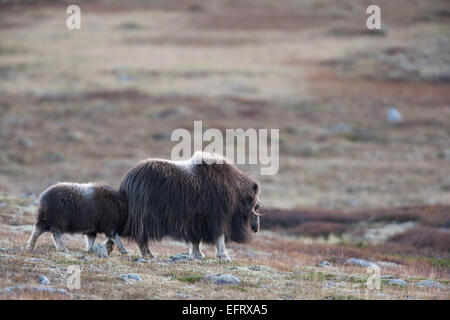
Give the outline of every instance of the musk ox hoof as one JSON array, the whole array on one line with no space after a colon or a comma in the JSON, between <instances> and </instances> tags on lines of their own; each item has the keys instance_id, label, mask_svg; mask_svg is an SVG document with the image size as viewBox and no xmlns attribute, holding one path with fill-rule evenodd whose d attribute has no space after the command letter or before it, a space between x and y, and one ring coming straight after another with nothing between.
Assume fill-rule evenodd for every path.
<instances>
[{"instance_id":1,"label":"musk ox hoof","mask_svg":"<svg viewBox=\"0 0 450 320\"><path fill-rule=\"evenodd\" d=\"M28 245L25 250L27 251L25 252L32 253L34 251L34 247Z\"/></svg>"},{"instance_id":2,"label":"musk ox hoof","mask_svg":"<svg viewBox=\"0 0 450 320\"><path fill-rule=\"evenodd\" d=\"M112 242L106 241L104 244L104 249L105 247L108 256L110 256L110 255L114 248L114 243Z\"/></svg>"},{"instance_id":3,"label":"musk ox hoof","mask_svg":"<svg viewBox=\"0 0 450 320\"><path fill-rule=\"evenodd\" d=\"M62 249L58 249L56 250L62 253L66 253L67 254L71 252L66 248L60 248Z\"/></svg>"},{"instance_id":4,"label":"musk ox hoof","mask_svg":"<svg viewBox=\"0 0 450 320\"><path fill-rule=\"evenodd\" d=\"M216 256L216 258L217 258L222 261L227 262L232 262L232 261L228 254L220 253L219 252Z\"/></svg>"},{"instance_id":5,"label":"musk ox hoof","mask_svg":"<svg viewBox=\"0 0 450 320\"><path fill-rule=\"evenodd\" d=\"M192 258L197 259L203 259L205 257L203 253L197 253L192 255L191 254Z\"/></svg>"}]
</instances>

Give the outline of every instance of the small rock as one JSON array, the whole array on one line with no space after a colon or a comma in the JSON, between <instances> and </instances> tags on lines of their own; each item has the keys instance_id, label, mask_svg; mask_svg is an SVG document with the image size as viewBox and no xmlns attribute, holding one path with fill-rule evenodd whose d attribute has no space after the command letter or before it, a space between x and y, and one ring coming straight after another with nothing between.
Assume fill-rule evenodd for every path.
<instances>
[{"instance_id":1,"label":"small rock","mask_svg":"<svg viewBox=\"0 0 450 320\"><path fill-rule=\"evenodd\" d=\"M171 139L171 134L167 133L156 133L152 135L152 137L154 140L161 141L170 141Z\"/></svg>"},{"instance_id":2,"label":"small rock","mask_svg":"<svg viewBox=\"0 0 450 320\"><path fill-rule=\"evenodd\" d=\"M158 118L163 119L161 118L166 118L170 116L175 115L179 113L179 110L175 109L168 109L160 111L154 115L156 116L154 117Z\"/></svg>"},{"instance_id":3,"label":"small rock","mask_svg":"<svg viewBox=\"0 0 450 320\"><path fill-rule=\"evenodd\" d=\"M389 107L386 113L386 120L391 124L395 124L402 123L403 121L403 117L399 111L399 110L393 107Z\"/></svg>"},{"instance_id":4,"label":"small rock","mask_svg":"<svg viewBox=\"0 0 450 320\"><path fill-rule=\"evenodd\" d=\"M376 264L382 267L402 267L402 265L392 262L382 261L377 261Z\"/></svg>"},{"instance_id":5,"label":"small rock","mask_svg":"<svg viewBox=\"0 0 450 320\"><path fill-rule=\"evenodd\" d=\"M108 254L107 249L103 244L96 244L91 248L91 252L95 255L100 258L108 258Z\"/></svg>"},{"instance_id":6,"label":"small rock","mask_svg":"<svg viewBox=\"0 0 450 320\"><path fill-rule=\"evenodd\" d=\"M141 258L137 258L132 261L136 262L142 264L142 263L146 263L148 261L145 259Z\"/></svg>"},{"instance_id":7,"label":"small rock","mask_svg":"<svg viewBox=\"0 0 450 320\"><path fill-rule=\"evenodd\" d=\"M179 261L188 261L193 260L192 256L188 255L190 254L185 254L184 253L180 254L177 254L169 257L169 258L172 262Z\"/></svg>"},{"instance_id":8,"label":"small rock","mask_svg":"<svg viewBox=\"0 0 450 320\"><path fill-rule=\"evenodd\" d=\"M132 77L126 74L119 74L117 78L118 81L122 83L126 83L132 81L133 79Z\"/></svg>"},{"instance_id":9,"label":"small rock","mask_svg":"<svg viewBox=\"0 0 450 320\"><path fill-rule=\"evenodd\" d=\"M250 270L257 271L269 272L271 273L275 271L276 270L272 268L267 266L254 265L247 268Z\"/></svg>"},{"instance_id":10,"label":"small rock","mask_svg":"<svg viewBox=\"0 0 450 320\"><path fill-rule=\"evenodd\" d=\"M32 140L26 137L24 137L20 139L19 143L23 146L27 148L30 148L34 146L34 144Z\"/></svg>"},{"instance_id":11,"label":"small rock","mask_svg":"<svg viewBox=\"0 0 450 320\"><path fill-rule=\"evenodd\" d=\"M208 275L203 279L217 285L233 285L241 283L241 281L235 277L229 274L210 274L212 275Z\"/></svg>"},{"instance_id":12,"label":"small rock","mask_svg":"<svg viewBox=\"0 0 450 320\"><path fill-rule=\"evenodd\" d=\"M17 285L19 286L8 287L1 291L2 293L11 294L15 293L19 295L25 292L33 292L55 294L59 294L66 295L70 296L70 294L67 290L63 289L47 287L40 286L36 287L30 287L23 285Z\"/></svg>"},{"instance_id":13,"label":"small rock","mask_svg":"<svg viewBox=\"0 0 450 320\"><path fill-rule=\"evenodd\" d=\"M140 276L136 274L122 274L121 273L120 278L128 283L134 281L141 282L142 280Z\"/></svg>"},{"instance_id":14,"label":"small rock","mask_svg":"<svg viewBox=\"0 0 450 320\"><path fill-rule=\"evenodd\" d=\"M438 157L445 160L450 161L450 149L443 149L438 152Z\"/></svg>"},{"instance_id":15,"label":"small rock","mask_svg":"<svg viewBox=\"0 0 450 320\"><path fill-rule=\"evenodd\" d=\"M362 259L351 258L347 260L346 260L345 264L350 265L354 265L364 267L377 266L375 263L367 261Z\"/></svg>"},{"instance_id":16,"label":"small rock","mask_svg":"<svg viewBox=\"0 0 450 320\"><path fill-rule=\"evenodd\" d=\"M331 263L325 260L323 261L319 264L319 267L332 267Z\"/></svg>"},{"instance_id":17,"label":"small rock","mask_svg":"<svg viewBox=\"0 0 450 320\"><path fill-rule=\"evenodd\" d=\"M327 128L327 131L332 134L336 134L347 133L351 132L352 128L347 124L343 123L338 123Z\"/></svg>"},{"instance_id":18,"label":"small rock","mask_svg":"<svg viewBox=\"0 0 450 320\"><path fill-rule=\"evenodd\" d=\"M325 283L325 288L330 288L335 287L335 284L331 283L327 283L326 285Z\"/></svg>"},{"instance_id":19,"label":"small rock","mask_svg":"<svg viewBox=\"0 0 450 320\"><path fill-rule=\"evenodd\" d=\"M441 289L445 287L441 284L437 282L430 280L421 280L415 285L418 287L434 288Z\"/></svg>"},{"instance_id":20,"label":"small rock","mask_svg":"<svg viewBox=\"0 0 450 320\"><path fill-rule=\"evenodd\" d=\"M407 282L401 279L389 279L387 282L387 284L392 285L398 285L403 286L407 285Z\"/></svg>"},{"instance_id":21,"label":"small rock","mask_svg":"<svg viewBox=\"0 0 450 320\"><path fill-rule=\"evenodd\" d=\"M49 280L46 276L42 275L41 274L38 278L38 282L41 284L46 285L50 285L50 281Z\"/></svg>"}]
</instances>

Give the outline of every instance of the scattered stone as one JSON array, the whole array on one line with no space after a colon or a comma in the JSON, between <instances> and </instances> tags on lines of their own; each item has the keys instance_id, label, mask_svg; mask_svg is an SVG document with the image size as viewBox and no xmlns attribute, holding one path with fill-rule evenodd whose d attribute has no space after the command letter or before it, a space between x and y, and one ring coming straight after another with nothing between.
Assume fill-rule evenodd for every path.
<instances>
[{"instance_id":1,"label":"scattered stone","mask_svg":"<svg viewBox=\"0 0 450 320\"><path fill-rule=\"evenodd\" d=\"M331 263L325 260L323 261L319 264L319 267L328 267L326 268L332 267Z\"/></svg>"},{"instance_id":2,"label":"scattered stone","mask_svg":"<svg viewBox=\"0 0 450 320\"><path fill-rule=\"evenodd\" d=\"M331 288L337 286L335 284L331 283L327 283L326 285L325 283L325 288Z\"/></svg>"},{"instance_id":3,"label":"scattered stone","mask_svg":"<svg viewBox=\"0 0 450 320\"><path fill-rule=\"evenodd\" d=\"M128 283L134 281L141 282L142 280L140 276L136 274L121 274L120 277L123 280Z\"/></svg>"},{"instance_id":4,"label":"scattered stone","mask_svg":"<svg viewBox=\"0 0 450 320\"><path fill-rule=\"evenodd\" d=\"M44 157L46 161L53 163L59 163L64 161L65 160L64 157L57 153L53 152L50 152L46 154L45 153Z\"/></svg>"},{"instance_id":5,"label":"scattered stone","mask_svg":"<svg viewBox=\"0 0 450 320\"><path fill-rule=\"evenodd\" d=\"M247 268L250 270L257 271L269 272L272 273L276 271L276 270L272 268L267 266L254 265Z\"/></svg>"},{"instance_id":6,"label":"scattered stone","mask_svg":"<svg viewBox=\"0 0 450 320\"><path fill-rule=\"evenodd\" d=\"M152 137L154 140L161 141L170 141L171 139L171 134L167 133L156 133L152 135Z\"/></svg>"},{"instance_id":7,"label":"scattered stone","mask_svg":"<svg viewBox=\"0 0 450 320\"><path fill-rule=\"evenodd\" d=\"M117 76L117 80L122 83L126 83L132 81L133 79L132 77L126 74L120 74Z\"/></svg>"},{"instance_id":8,"label":"scattered stone","mask_svg":"<svg viewBox=\"0 0 450 320\"><path fill-rule=\"evenodd\" d=\"M386 120L391 124L395 124L402 123L403 121L403 117L399 111L399 110L393 107L389 107L386 113Z\"/></svg>"},{"instance_id":9,"label":"scattered stone","mask_svg":"<svg viewBox=\"0 0 450 320\"><path fill-rule=\"evenodd\" d=\"M83 139L84 137L84 133L80 131L73 131L69 132L66 132L61 138L62 140L69 141L79 141Z\"/></svg>"},{"instance_id":10,"label":"scattered stone","mask_svg":"<svg viewBox=\"0 0 450 320\"><path fill-rule=\"evenodd\" d=\"M233 285L241 283L241 281L237 278L229 274L210 274L203 279L209 282L218 285Z\"/></svg>"},{"instance_id":11,"label":"scattered stone","mask_svg":"<svg viewBox=\"0 0 450 320\"><path fill-rule=\"evenodd\" d=\"M10 294L14 294L20 295L27 292L36 292L40 293L57 294L65 295L70 296L70 293L65 290L66 289L57 288L45 287L41 286L35 287L31 287L24 285L20 285L16 286L8 287L1 291L3 293Z\"/></svg>"},{"instance_id":12,"label":"scattered stone","mask_svg":"<svg viewBox=\"0 0 450 320\"><path fill-rule=\"evenodd\" d=\"M401 279L389 279L387 282L387 284L392 285L396 285L403 286L407 285L407 282Z\"/></svg>"},{"instance_id":13,"label":"scattered stone","mask_svg":"<svg viewBox=\"0 0 450 320\"><path fill-rule=\"evenodd\" d=\"M0 208L4 208L7 207L7 203L0 203Z\"/></svg>"},{"instance_id":14,"label":"scattered stone","mask_svg":"<svg viewBox=\"0 0 450 320\"><path fill-rule=\"evenodd\" d=\"M91 251L93 254L100 258L108 258L108 254L107 249L103 244L94 244L96 245L92 246Z\"/></svg>"},{"instance_id":15,"label":"scattered stone","mask_svg":"<svg viewBox=\"0 0 450 320\"><path fill-rule=\"evenodd\" d=\"M402 265L392 262L382 261L377 261L376 264L382 267L402 267Z\"/></svg>"},{"instance_id":16,"label":"scattered stone","mask_svg":"<svg viewBox=\"0 0 450 320\"><path fill-rule=\"evenodd\" d=\"M352 265L364 267L377 266L375 263L367 261L362 259L351 258L347 260L346 260L345 264L350 265Z\"/></svg>"},{"instance_id":17,"label":"scattered stone","mask_svg":"<svg viewBox=\"0 0 450 320\"><path fill-rule=\"evenodd\" d=\"M178 109L166 109L168 110L163 110L156 113L155 116L155 117L160 119L169 117L170 116L175 115L179 113L180 113Z\"/></svg>"},{"instance_id":18,"label":"scattered stone","mask_svg":"<svg viewBox=\"0 0 450 320\"><path fill-rule=\"evenodd\" d=\"M134 259L133 261L141 264L144 263L148 262L146 261L148 260L139 257L139 258Z\"/></svg>"},{"instance_id":19,"label":"scattered stone","mask_svg":"<svg viewBox=\"0 0 450 320\"><path fill-rule=\"evenodd\" d=\"M188 255L190 254L180 253L182 254L177 254L169 257L169 258L172 262L181 261L188 261L193 260L192 256Z\"/></svg>"},{"instance_id":20,"label":"scattered stone","mask_svg":"<svg viewBox=\"0 0 450 320\"><path fill-rule=\"evenodd\" d=\"M41 274L38 278L38 282L41 284L46 285L50 285L50 281L49 280L46 276L42 275Z\"/></svg>"},{"instance_id":21,"label":"scattered stone","mask_svg":"<svg viewBox=\"0 0 450 320\"><path fill-rule=\"evenodd\" d=\"M30 139L26 137L22 137L19 142L21 145L27 148L30 148L34 146L34 142Z\"/></svg>"},{"instance_id":22,"label":"scattered stone","mask_svg":"<svg viewBox=\"0 0 450 320\"><path fill-rule=\"evenodd\" d=\"M418 287L434 288L441 289L445 287L441 284L432 280L421 280L415 285Z\"/></svg>"},{"instance_id":23,"label":"scattered stone","mask_svg":"<svg viewBox=\"0 0 450 320\"><path fill-rule=\"evenodd\" d=\"M442 149L444 150L440 150L438 154L438 157L445 160L450 161L450 149Z\"/></svg>"},{"instance_id":24,"label":"scattered stone","mask_svg":"<svg viewBox=\"0 0 450 320\"><path fill-rule=\"evenodd\" d=\"M348 133L352 131L352 127L347 124L343 123L338 123L327 128L327 131L332 134L339 134Z\"/></svg>"}]
</instances>

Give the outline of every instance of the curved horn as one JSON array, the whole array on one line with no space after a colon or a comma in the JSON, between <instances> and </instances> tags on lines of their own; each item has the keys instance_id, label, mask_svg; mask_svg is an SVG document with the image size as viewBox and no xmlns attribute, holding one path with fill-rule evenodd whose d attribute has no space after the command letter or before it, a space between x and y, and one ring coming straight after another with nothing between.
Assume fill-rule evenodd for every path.
<instances>
[{"instance_id":1,"label":"curved horn","mask_svg":"<svg viewBox=\"0 0 450 320\"><path fill-rule=\"evenodd\" d=\"M253 214L259 217L262 216L263 216L267 213L266 209L264 212L260 213L259 213L254 210L253 209Z\"/></svg>"}]
</instances>

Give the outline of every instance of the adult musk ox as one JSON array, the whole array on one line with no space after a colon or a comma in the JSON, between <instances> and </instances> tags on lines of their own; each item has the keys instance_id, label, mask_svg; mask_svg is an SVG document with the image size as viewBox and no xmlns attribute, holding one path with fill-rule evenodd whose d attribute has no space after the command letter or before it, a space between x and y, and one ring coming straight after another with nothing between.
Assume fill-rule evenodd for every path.
<instances>
[{"instance_id":1,"label":"adult musk ox","mask_svg":"<svg viewBox=\"0 0 450 320\"><path fill-rule=\"evenodd\" d=\"M27 245L28 251L33 251L37 240L40 235L45 232L50 231L53 235L54 242L57 250L68 252L62 241L62 233L82 233L86 235L86 250L90 251L95 241L97 233L104 233L108 238L105 245L109 255L112 250L114 243L122 254L126 254L127 252L119 238L122 233L127 220L127 205L126 198L124 194L107 186L93 183L82 184L70 183L58 183L48 188L41 194L35 226Z\"/></svg>"},{"instance_id":2,"label":"adult musk ox","mask_svg":"<svg viewBox=\"0 0 450 320\"><path fill-rule=\"evenodd\" d=\"M121 182L120 189L126 195L128 202L128 218L123 235L135 240L143 257L154 257L148 246L148 241L153 240L158 241L167 236L190 243L190 254L195 258L202 258L204 254L200 250L200 243L213 244L217 247L217 258L230 261L224 242L231 241L242 243L248 241L251 234L250 230L256 233L259 229L259 201L258 196L260 188L258 182L244 174L223 157L202 152L196 152L192 158L186 161L173 161L158 159L150 159L142 161L129 170Z\"/></svg>"}]
</instances>

